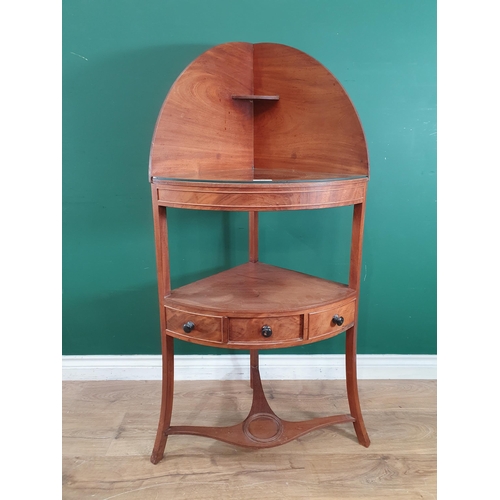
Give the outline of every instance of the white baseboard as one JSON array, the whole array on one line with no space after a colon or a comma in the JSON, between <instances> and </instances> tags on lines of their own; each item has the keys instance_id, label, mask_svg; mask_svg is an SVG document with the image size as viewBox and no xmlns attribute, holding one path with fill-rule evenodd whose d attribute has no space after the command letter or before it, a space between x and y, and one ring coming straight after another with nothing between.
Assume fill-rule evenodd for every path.
<instances>
[{"instance_id":1,"label":"white baseboard","mask_svg":"<svg viewBox=\"0 0 500 500\"><path fill-rule=\"evenodd\" d=\"M81 380L161 380L161 355L103 356L62 356L62 381ZM275 355L261 354L260 359L260 372L263 380L328 380L345 378L345 359L343 354L323 355ZM358 379L437 379L437 355L357 355ZM174 362L174 380L249 380L249 355L236 354L234 355L176 355Z\"/></svg>"}]
</instances>

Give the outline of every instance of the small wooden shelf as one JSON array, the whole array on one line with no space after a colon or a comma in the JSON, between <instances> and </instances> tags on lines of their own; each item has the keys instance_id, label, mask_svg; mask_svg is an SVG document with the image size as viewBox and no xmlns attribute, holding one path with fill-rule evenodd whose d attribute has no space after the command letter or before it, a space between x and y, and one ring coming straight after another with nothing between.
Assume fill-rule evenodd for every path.
<instances>
[{"instance_id":1,"label":"small wooden shelf","mask_svg":"<svg viewBox=\"0 0 500 500\"><path fill-rule=\"evenodd\" d=\"M274 101L278 101L279 99L279 95L231 95L232 99L239 100L257 100Z\"/></svg>"}]
</instances>

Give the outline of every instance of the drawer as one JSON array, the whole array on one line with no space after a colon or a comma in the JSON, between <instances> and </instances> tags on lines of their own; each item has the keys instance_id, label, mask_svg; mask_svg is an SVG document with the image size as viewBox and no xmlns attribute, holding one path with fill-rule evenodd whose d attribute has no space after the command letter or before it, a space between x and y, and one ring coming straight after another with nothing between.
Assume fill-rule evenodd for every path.
<instances>
[{"instance_id":1,"label":"drawer","mask_svg":"<svg viewBox=\"0 0 500 500\"><path fill-rule=\"evenodd\" d=\"M346 330L354 324L355 308L356 300L341 306L335 306L325 310L309 313L309 339L325 336L333 336ZM340 326L336 324L333 319L335 315L343 319L343 323Z\"/></svg>"},{"instance_id":2,"label":"drawer","mask_svg":"<svg viewBox=\"0 0 500 500\"><path fill-rule=\"evenodd\" d=\"M263 343L267 342L271 343L302 339L303 323L301 314L294 316L263 318L229 318L229 325L228 334L229 342L236 343ZM271 330L266 332L268 336L263 335L263 326L269 327Z\"/></svg>"},{"instance_id":3,"label":"drawer","mask_svg":"<svg viewBox=\"0 0 500 500\"><path fill-rule=\"evenodd\" d=\"M222 343L222 316L211 316L198 314L179 310L166 307L166 329L182 337L219 343ZM190 322L193 324L191 331L186 333L183 326Z\"/></svg>"}]
</instances>

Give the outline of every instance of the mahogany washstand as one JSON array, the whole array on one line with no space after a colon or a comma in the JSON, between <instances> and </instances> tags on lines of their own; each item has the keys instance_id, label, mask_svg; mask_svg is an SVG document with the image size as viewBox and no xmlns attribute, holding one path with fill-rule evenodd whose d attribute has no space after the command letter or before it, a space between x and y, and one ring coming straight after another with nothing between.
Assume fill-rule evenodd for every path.
<instances>
[{"instance_id":1,"label":"mahogany washstand","mask_svg":"<svg viewBox=\"0 0 500 500\"><path fill-rule=\"evenodd\" d=\"M336 423L352 422L360 445L368 447L370 443L363 420L358 395L356 367L356 335L365 204L369 169L365 137L357 114L346 92L332 74L316 60L301 51L280 44L235 42L216 46L203 53L185 69L172 86L161 108L152 140L149 170L152 194L158 277L163 371L160 419L151 460L155 464L162 460L168 435L185 434L204 436L242 446L260 448L281 445L310 431ZM259 350L303 345L332 337L346 331L346 382L350 413L298 422L284 421L272 411L263 392L259 371ZM171 426L174 389L174 338L207 346L250 350L251 381L253 401L249 416L242 423L227 427ZM338 283L258 262L258 212L331 208L353 205L349 283ZM166 207L204 210L245 211L249 213L249 262L176 289L171 290L167 229Z\"/></svg>"}]
</instances>

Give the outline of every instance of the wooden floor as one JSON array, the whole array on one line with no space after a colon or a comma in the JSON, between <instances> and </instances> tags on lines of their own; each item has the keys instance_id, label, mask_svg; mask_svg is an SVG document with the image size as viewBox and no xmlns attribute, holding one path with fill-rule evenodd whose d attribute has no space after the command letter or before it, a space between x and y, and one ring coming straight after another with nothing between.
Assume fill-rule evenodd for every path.
<instances>
[{"instance_id":1,"label":"wooden floor","mask_svg":"<svg viewBox=\"0 0 500 500\"><path fill-rule=\"evenodd\" d=\"M366 424L372 443L368 450L357 443L352 424L343 424L316 431L283 446L258 451L240 448L205 438L189 436L171 436L168 440L165 458L156 466L149 462L156 431L160 399L160 381L63 382L63 499L118 499L122 500L185 499L243 500L248 499L436 499L436 381L361 380L360 397ZM208 382L178 381L175 387L173 425L231 425L245 418L251 403L251 391L247 383L242 381ZM296 420L348 412L344 381L264 381L264 389L274 411L285 420Z\"/></svg>"}]
</instances>

